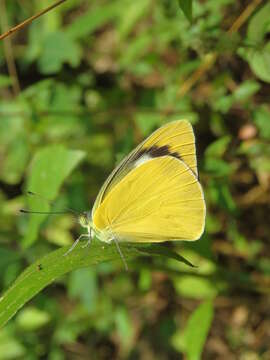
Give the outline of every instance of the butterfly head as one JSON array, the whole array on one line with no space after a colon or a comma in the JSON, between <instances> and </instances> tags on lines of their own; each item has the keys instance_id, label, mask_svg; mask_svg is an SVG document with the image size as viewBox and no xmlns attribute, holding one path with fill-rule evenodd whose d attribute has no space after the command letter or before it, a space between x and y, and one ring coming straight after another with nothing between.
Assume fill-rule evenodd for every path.
<instances>
[{"instance_id":1,"label":"butterfly head","mask_svg":"<svg viewBox=\"0 0 270 360\"><path fill-rule=\"evenodd\" d=\"M81 212L83 213L79 214L78 221L81 226L88 229L93 227L92 226L91 212Z\"/></svg>"}]
</instances>

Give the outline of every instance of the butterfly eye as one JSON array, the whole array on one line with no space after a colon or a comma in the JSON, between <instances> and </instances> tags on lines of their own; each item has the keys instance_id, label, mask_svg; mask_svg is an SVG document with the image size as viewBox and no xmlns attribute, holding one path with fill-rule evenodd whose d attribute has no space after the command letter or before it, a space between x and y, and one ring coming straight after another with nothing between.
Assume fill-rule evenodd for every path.
<instances>
[{"instance_id":1,"label":"butterfly eye","mask_svg":"<svg viewBox=\"0 0 270 360\"><path fill-rule=\"evenodd\" d=\"M79 224L83 227L87 227L88 225L88 220L87 215L86 213L82 213L81 215L80 213L78 220Z\"/></svg>"}]
</instances>

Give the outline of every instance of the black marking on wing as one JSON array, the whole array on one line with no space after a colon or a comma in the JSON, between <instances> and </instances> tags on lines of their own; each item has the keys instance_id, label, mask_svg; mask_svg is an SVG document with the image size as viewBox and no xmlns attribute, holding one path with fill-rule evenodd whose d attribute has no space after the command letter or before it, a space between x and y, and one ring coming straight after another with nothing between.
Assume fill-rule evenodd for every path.
<instances>
[{"instance_id":1,"label":"black marking on wing","mask_svg":"<svg viewBox=\"0 0 270 360\"><path fill-rule=\"evenodd\" d=\"M164 145L159 147L155 145L152 146L148 148L145 148L141 149L136 155L134 161L138 160L138 159L144 155L148 155L153 158L164 156L166 156L166 155L174 157L181 160L181 156L176 152L171 152L169 147L168 145Z\"/></svg>"},{"instance_id":2,"label":"black marking on wing","mask_svg":"<svg viewBox=\"0 0 270 360\"><path fill-rule=\"evenodd\" d=\"M145 155L147 155L152 158L154 158L164 156L171 156L180 160L182 160L181 155L176 152L172 152L170 151L170 147L167 145L160 146L154 145L153 146L142 148L140 151L136 152L131 156L124 161L121 167L112 177L108 183L107 186L102 195L100 202L102 202L107 193L110 188L111 185L113 184L118 172L121 172L121 178L122 178L133 168L136 161Z\"/></svg>"}]
</instances>

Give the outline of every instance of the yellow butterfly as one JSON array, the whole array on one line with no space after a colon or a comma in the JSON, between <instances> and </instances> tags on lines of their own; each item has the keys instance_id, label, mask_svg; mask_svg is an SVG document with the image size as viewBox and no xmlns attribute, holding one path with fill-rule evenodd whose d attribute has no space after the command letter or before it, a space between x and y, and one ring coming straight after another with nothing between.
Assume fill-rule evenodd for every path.
<instances>
[{"instance_id":1,"label":"yellow butterfly","mask_svg":"<svg viewBox=\"0 0 270 360\"><path fill-rule=\"evenodd\" d=\"M145 243L179 240L193 241L199 239L204 231L206 210L203 191L198 179L195 139L191 124L185 120L179 120L167 124L159 128L133 150L115 169L104 183L98 195L91 212L80 215L79 220L80 224L87 229L87 234L82 234L67 252L71 251L82 237L87 237L89 244L94 234L100 240L107 243L115 242L122 258L118 243L122 241Z\"/></svg>"}]
</instances>

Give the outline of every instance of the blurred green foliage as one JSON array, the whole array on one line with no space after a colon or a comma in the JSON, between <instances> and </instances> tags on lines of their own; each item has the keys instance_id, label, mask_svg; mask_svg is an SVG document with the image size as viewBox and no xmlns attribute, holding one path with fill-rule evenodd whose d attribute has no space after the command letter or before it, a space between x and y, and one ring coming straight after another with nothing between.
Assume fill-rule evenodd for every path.
<instances>
[{"instance_id":1,"label":"blurred green foliage","mask_svg":"<svg viewBox=\"0 0 270 360\"><path fill-rule=\"evenodd\" d=\"M9 287L28 265L37 273L44 271L38 261L41 256L55 256L54 250L63 245L70 246L80 232L71 214L57 216L17 215L22 206L37 210L73 208L79 211L89 210L102 183L118 161L155 128L171 120L185 118L191 121L196 132L200 178L204 188L207 204L206 230L200 241L192 243L169 243L164 245L191 261L198 268L192 268L169 257L154 256L138 258L129 262L131 270L126 274L120 260L104 262L96 258L97 265L76 270L56 279L54 285L38 293L0 332L0 359L153 359L177 359L183 356L191 360L203 358L250 359L269 359L269 334L270 214L270 126L269 85L270 79L269 4L263 1L236 34L226 32L238 16L243 13L250 2L246 1L110 0L70 0L6 40L11 43L11 53L0 43L0 281L2 292ZM6 1L0 12L0 24L15 25L49 5L51 1L30 0L26 2ZM217 53L217 60L189 91L182 96L180 90L200 67L208 53ZM36 191L52 202L24 196L27 190ZM9 71L13 56L18 74ZM97 253L93 246L92 253L102 257L102 243ZM16 90L14 76L19 81L20 91ZM92 255L90 248L85 250L87 257Z\"/></svg>"}]
</instances>

